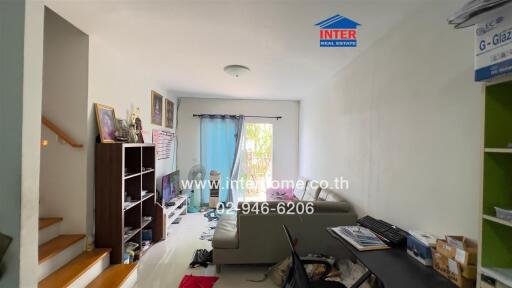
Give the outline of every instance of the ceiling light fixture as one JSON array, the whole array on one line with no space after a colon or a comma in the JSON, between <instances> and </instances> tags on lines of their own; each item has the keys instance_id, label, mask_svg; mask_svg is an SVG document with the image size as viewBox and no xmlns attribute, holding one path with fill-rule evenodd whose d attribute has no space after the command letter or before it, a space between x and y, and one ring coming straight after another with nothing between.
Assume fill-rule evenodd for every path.
<instances>
[{"instance_id":1,"label":"ceiling light fixture","mask_svg":"<svg viewBox=\"0 0 512 288\"><path fill-rule=\"evenodd\" d=\"M251 70L247 67L242 65L229 65L224 67L224 70L227 74L236 78L238 78L245 74L249 72Z\"/></svg>"}]
</instances>

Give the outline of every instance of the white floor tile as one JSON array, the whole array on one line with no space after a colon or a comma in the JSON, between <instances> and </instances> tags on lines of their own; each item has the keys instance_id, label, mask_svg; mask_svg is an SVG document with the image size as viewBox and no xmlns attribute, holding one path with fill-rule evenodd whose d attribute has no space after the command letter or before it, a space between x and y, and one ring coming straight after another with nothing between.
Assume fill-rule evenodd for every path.
<instances>
[{"instance_id":1,"label":"white floor tile","mask_svg":"<svg viewBox=\"0 0 512 288\"><path fill-rule=\"evenodd\" d=\"M136 287L143 288L161 288L159 287L177 288L183 276L187 274L211 276L216 275L214 265L207 268L198 267L191 270L188 266L196 249L211 249L211 242L204 240L199 240L200 235L208 228L208 222L201 212L184 216L180 224L173 226L171 233L166 240L159 243L153 247L144 255L139 263L138 282ZM265 282L257 283L247 281L247 279L261 279L269 267L264 266L242 265L238 266L232 265L224 266L215 287L220 288L270 288L276 287L268 278Z\"/></svg>"}]
</instances>

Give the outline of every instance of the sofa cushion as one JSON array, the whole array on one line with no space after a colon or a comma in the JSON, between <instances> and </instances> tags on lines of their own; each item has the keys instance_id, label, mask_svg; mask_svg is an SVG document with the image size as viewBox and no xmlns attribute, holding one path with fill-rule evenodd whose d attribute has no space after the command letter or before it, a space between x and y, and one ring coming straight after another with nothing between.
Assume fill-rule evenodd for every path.
<instances>
[{"instance_id":1,"label":"sofa cushion","mask_svg":"<svg viewBox=\"0 0 512 288\"><path fill-rule=\"evenodd\" d=\"M222 249L237 249L238 245L237 220L236 215L224 215L219 218L213 237L212 244L213 248Z\"/></svg>"},{"instance_id":2,"label":"sofa cushion","mask_svg":"<svg viewBox=\"0 0 512 288\"><path fill-rule=\"evenodd\" d=\"M318 184L319 183L314 183L311 181L309 181L306 187L306 189L304 195L301 200L304 201L316 201L321 190L321 189Z\"/></svg>"},{"instance_id":3,"label":"sofa cushion","mask_svg":"<svg viewBox=\"0 0 512 288\"><path fill-rule=\"evenodd\" d=\"M295 184L293 194L296 200L302 200L303 196L304 196L307 185L307 184L309 181L309 180L303 177L300 177Z\"/></svg>"}]
</instances>

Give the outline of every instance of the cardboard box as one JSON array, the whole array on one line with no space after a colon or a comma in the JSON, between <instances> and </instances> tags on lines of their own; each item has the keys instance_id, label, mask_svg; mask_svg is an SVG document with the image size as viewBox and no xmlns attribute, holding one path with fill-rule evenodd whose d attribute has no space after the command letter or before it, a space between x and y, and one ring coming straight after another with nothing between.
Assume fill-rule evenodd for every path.
<instances>
[{"instance_id":1,"label":"cardboard box","mask_svg":"<svg viewBox=\"0 0 512 288\"><path fill-rule=\"evenodd\" d=\"M443 240L438 240L436 246L436 251L446 257L452 259L454 259L456 255L456 248L450 245L445 241Z\"/></svg>"},{"instance_id":2,"label":"cardboard box","mask_svg":"<svg viewBox=\"0 0 512 288\"><path fill-rule=\"evenodd\" d=\"M476 266L470 266L466 267L464 272L462 265L453 259L448 259L448 279L450 280L459 287L463 288L470 287L475 287L476 277ZM465 277L466 274L469 277Z\"/></svg>"},{"instance_id":3,"label":"cardboard box","mask_svg":"<svg viewBox=\"0 0 512 288\"><path fill-rule=\"evenodd\" d=\"M462 249L457 248L456 251L454 259L458 262L463 265L475 265L477 264L477 260L478 248L476 245L472 246L468 245L466 248Z\"/></svg>"},{"instance_id":4,"label":"cardboard box","mask_svg":"<svg viewBox=\"0 0 512 288\"><path fill-rule=\"evenodd\" d=\"M472 280L476 280L477 276L477 266L475 265L461 265L462 272L462 276L468 279Z\"/></svg>"},{"instance_id":5,"label":"cardboard box","mask_svg":"<svg viewBox=\"0 0 512 288\"><path fill-rule=\"evenodd\" d=\"M442 275L447 278L448 278L449 269L448 264L448 258L439 252L435 249L432 248L431 250L433 265L434 270L435 270Z\"/></svg>"},{"instance_id":6,"label":"cardboard box","mask_svg":"<svg viewBox=\"0 0 512 288\"><path fill-rule=\"evenodd\" d=\"M436 250L440 253L449 258L454 259L458 262L463 265L477 265L477 260L478 248L476 243L469 239L465 237L461 236L446 236L446 241L438 240L436 246Z\"/></svg>"},{"instance_id":7,"label":"cardboard box","mask_svg":"<svg viewBox=\"0 0 512 288\"><path fill-rule=\"evenodd\" d=\"M431 249L432 258L433 262L433 268L439 273L448 279L459 287L464 288L474 287L477 273L477 267L474 265L468 265L464 266L453 259L447 257L435 249Z\"/></svg>"}]
</instances>

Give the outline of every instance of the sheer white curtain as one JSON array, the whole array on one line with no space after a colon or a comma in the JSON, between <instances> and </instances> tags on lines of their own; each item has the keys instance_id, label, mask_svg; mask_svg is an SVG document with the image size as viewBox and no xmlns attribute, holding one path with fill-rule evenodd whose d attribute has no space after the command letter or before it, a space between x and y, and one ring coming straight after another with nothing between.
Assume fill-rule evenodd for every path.
<instances>
[{"instance_id":1,"label":"sheer white curtain","mask_svg":"<svg viewBox=\"0 0 512 288\"><path fill-rule=\"evenodd\" d=\"M242 166L241 163L242 161L245 138L244 124L245 122L244 116L240 115L238 119L237 126L237 140L235 148L235 154L233 164L231 171L230 184L228 196L228 202L232 202L235 208L238 202L239 195L243 194L243 190L239 182L240 171Z\"/></svg>"}]
</instances>

